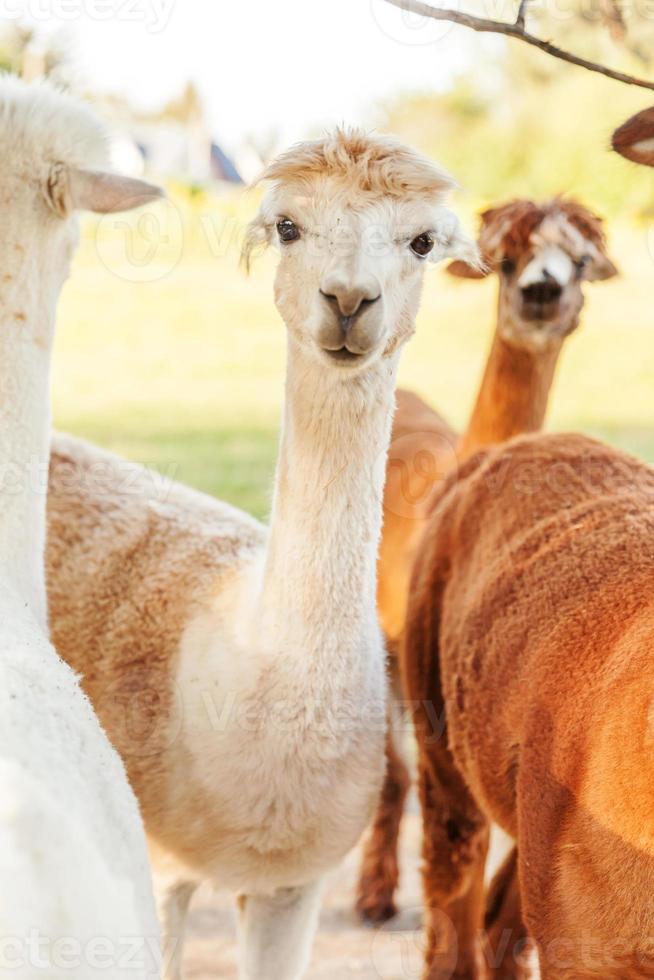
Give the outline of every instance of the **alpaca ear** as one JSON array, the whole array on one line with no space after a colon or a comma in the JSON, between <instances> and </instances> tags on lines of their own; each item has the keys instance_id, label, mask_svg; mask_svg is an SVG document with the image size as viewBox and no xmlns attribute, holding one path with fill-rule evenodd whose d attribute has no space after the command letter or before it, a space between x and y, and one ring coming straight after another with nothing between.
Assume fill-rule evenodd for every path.
<instances>
[{"instance_id":1,"label":"alpaca ear","mask_svg":"<svg viewBox=\"0 0 654 980\"><path fill-rule=\"evenodd\" d=\"M648 166L654 167L654 106L635 115L626 122L615 131L612 138L612 145L614 150L631 161Z\"/></svg>"},{"instance_id":2,"label":"alpaca ear","mask_svg":"<svg viewBox=\"0 0 654 980\"><path fill-rule=\"evenodd\" d=\"M161 188L144 181L112 173L69 168L62 164L55 164L51 169L45 188L46 202L59 217L68 217L73 210L86 210L104 214L131 210L150 202L164 197L165 193Z\"/></svg>"},{"instance_id":3,"label":"alpaca ear","mask_svg":"<svg viewBox=\"0 0 654 980\"><path fill-rule=\"evenodd\" d=\"M75 209L91 211L104 214L132 210L166 196L162 188L144 181L117 174L79 169L72 169L69 174L72 204Z\"/></svg>"},{"instance_id":4,"label":"alpaca ear","mask_svg":"<svg viewBox=\"0 0 654 980\"><path fill-rule=\"evenodd\" d=\"M588 282L604 281L619 275L619 271L608 255L597 249L585 267L583 273L583 278Z\"/></svg>"},{"instance_id":5,"label":"alpaca ear","mask_svg":"<svg viewBox=\"0 0 654 980\"><path fill-rule=\"evenodd\" d=\"M446 270L449 275L459 278L478 280L486 278L492 270L492 264L486 253L483 230L479 241L475 247L475 260L471 262L467 261L465 257L459 257L448 264ZM485 231L486 220L490 212L485 212L482 216L482 225Z\"/></svg>"},{"instance_id":6,"label":"alpaca ear","mask_svg":"<svg viewBox=\"0 0 654 980\"><path fill-rule=\"evenodd\" d=\"M460 279L484 279L492 272L495 265L499 264L504 236L515 216L516 209L523 206L523 202L510 200L507 204L502 204L496 208L490 208L481 214L481 229L475 250L475 259L471 262L466 260L465 256L457 256L456 261L450 263L447 268L447 273Z\"/></svg>"},{"instance_id":7,"label":"alpaca ear","mask_svg":"<svg viewBox=\"0 0 654 980\"><path fill-rule=\"evenodd\" d=\"M446 258L453 258L463 265L467 265L473 270L478 270L480 274L483 274L485 267L476 243L462 228L456 216L450 212L446 212L442 230L436 236L436 246L430 256L431 260L436 262Z\"/></svg>"},{"instance_id":8,"label":"alpaca ear","mask_svg":"<svg viewBox=\"0 0 654 980\"><path fill-rule=\"evenodd\" d=\"M241 252L241 261L246 270L249 274L253 257L256 252L262 252L267 248L270 243L271 230L268 223L265 219L261 211L247 226Z\"/></svg>"},{"instance_id":9,"label":"alpaca ear","mask_svg":"<svg viewBox=\"0 0 654 980\"><path fill-rule=\"evenodd\" d=\"M491 270L488 264L478 266L470 264L462 260L457 259L448 264L446 268L446 272L453 277L476 280L484 279L488 276Z\"/></svg>"}]
</instances>

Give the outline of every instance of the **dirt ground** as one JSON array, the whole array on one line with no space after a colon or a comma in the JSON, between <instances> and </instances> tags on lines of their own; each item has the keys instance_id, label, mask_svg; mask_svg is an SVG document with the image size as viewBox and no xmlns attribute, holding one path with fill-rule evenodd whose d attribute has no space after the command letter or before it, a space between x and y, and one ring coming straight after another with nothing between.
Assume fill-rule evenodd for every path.
<instances>
[{"instance_id":1,"label":"dirt ground","mask_svg":"<svg viewBox=\"0 0 654 980\"><path fill-rule=\"evenodd\" d=\"M419 818L413 805L404 822L402 838L402 878L399 899L400 915L383 929L364 928L358 924L353 912L354 891L359 858L358 850L350 855L342 867L332 875L326 894L311 965L305 980L417 980L421 977L422 959L420 920L421 912L419 872ZM222 896L214 896L207 890L199 893L192 908L186 945L185 980L230 980L237 977L234 922L231 904Z\"/></svg>"}]
</instances>

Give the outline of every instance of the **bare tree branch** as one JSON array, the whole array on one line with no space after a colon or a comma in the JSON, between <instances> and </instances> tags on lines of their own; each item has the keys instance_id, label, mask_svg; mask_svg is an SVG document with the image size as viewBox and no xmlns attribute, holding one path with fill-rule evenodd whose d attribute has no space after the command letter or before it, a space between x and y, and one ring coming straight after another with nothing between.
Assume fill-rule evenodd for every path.
<instances>
[{"instance_id":1,"label":"bare tree branch","mask_svg":"<svg viewBox=\"0 0 654 980\"><path fill-rule=\"evenodd\" d=\"M526 13L529 0L520 0L519 8L515 24L515 26L519 28L524 32L526 24Z\"/></svg>"},{"instance_id":2,"label":"bare tree branch","mask_svg":"<svg viewBox=\"0 0 654 980\"><path fill-rule=\"evenodd\" d=\"M517 21L513 24L481 18L458 11L433 7L419 0L386 0L384 1L403 10L438 20L448 21L468 28L477 32L501 34L524 42L554 57L569 63L603 75L616 81L654 91L654 81L643 79L620 72L578 56L560 48L527 32L524 26L524 17L526 4L521 3Z\"/></svg>"}]
</instances>

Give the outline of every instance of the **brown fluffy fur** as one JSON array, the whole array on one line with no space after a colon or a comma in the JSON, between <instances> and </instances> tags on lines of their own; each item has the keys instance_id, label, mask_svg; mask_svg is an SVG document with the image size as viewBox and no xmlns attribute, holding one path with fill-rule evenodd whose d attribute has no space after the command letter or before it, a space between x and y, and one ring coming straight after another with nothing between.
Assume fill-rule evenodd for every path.
<instances>
[{"instance_id":1,"label":"brown fluffy fur","mask_svg":"<svg viewBox=\"0 0 654 980\"><path fill-rule=\"evenodd\" d=\"M404 627L411 568L431 511L445 477L478 448L506 440L518 434L541 429L563 340L535 353L508 344L496 329L481 385L466 432L461 438L439 414L413 393L399 389L384 494L384 521L378 568L378 607L392 662ZM392 746L391 732L387 757L387 781L375 821L366 842L356 902L358 912L367 921L384 921L395 913L394 895L398 882L397 839L409 774L399 753ZM498 269L505 255L515 259L532 248L531 237L545 219L561 213L594 245L609 264L602 221L574 199L555 198L543 204L521 199L483 212L478 243L489 271ZM456 275L480 276L476 270L459 262L451 263Z\"/></svg>"},{"instance_id":2,"label":"brown fluffy fur","mask_svg":"<svg viewBox=\"0 0 654 980\"><path fill-rule=\"evenodd\" d=\"M459 436L440 414L414 393L400 389L396 393L396 409L388 458L384 494L384 521L378 568L378 608L384 633L391 643L396 642L403 631L406 612L406 599L413 560L437 490L447 474L457 466Z\"/></svg>"},{"instance_id":3,"label":"brown fluffy fur","mask_svg":"<svg viewBox=\"0 0 654 980\"><path fill-rule=\"evenodd\" d=\"M473 836L482 845L486 819L497 822L518 841L520 891L525 923L540 952L542 980L631 980L654 976L652 889L654 885L654 784L651 774L654 733L651 708L654 685L651 645L654 629L654 471L626 455L581 436L529 436L476 456L448 483L431 520L415 567L403 655L403 669L408 697L418 700L426 696L445 706L447 744L425 738L426 723L419 713L416 726L426 842L438 840L441 846L431 861L428 842L424 875L427 893L442 909L461 889L462 867L470 870L470 883L477 883L470 835L447 833L447 822L464 801ZM429 977L440 976L431 960ZM468 907L479 909L474 894Z\"/></svg>"}]
</instances>

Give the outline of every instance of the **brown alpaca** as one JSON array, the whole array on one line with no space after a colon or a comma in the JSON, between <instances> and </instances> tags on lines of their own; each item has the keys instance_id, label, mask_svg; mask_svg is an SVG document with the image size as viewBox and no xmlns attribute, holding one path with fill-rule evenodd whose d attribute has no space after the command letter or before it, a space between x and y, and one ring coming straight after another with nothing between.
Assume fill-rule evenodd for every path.
<instances>
[{"instance_id":1,"label":"brown alpaca","mask_svg":"<svg viewBox=\"0 0 654 980\"><path fill-rule=\"evenodd\" d=\"M451 275L470 279L496 272L499 280L497 323L489 357L467 430L461 438L438 413L413 393L399 389L384 496L384 524L378 571L378 608L384 632L391 643L398 641L404 628L408 588L413 558L443 477L476 448L503 441L526 432L539 430L544 423L553 376L563 342L577 327L584 300L582 282L605 280L618 273L608 254L601 220L573 199L556 198L540 205L528 200L513 201L482 213L478 244L486 265L486 274L459 260L447 267Z\"/></svg>"},{"instance_id":2,"label":"brown alpaca","mask_svg":"<svg viewBox=\"0 0 654 980\"><path fill-rule=\"evenodd\" d=\"M467 430L461 438L437 413L411 392L399 391L384 495L385 515L378 570L378 607L391 654L391 672L395 691L399 692L395 655L404 626L409 582L414 558L444 477L476 448L503 441L521 433L539 430L543 425L555 369L565 338L577 328L583 303L582 282L608 279L617 271L607 254L602 222L576 201L557 198L540 205L528 200L513 201L482 213L479 245L488 272L496 272L500 283L497 325L482 382ZM393 742L392 729L388 735L386 784L364 854L357 896L357 911L368 921L383 921L395 914L394 893L398 883L397 841L405 798L410 784L407 768ZM449 265L449 273L466 278L480 278L485 274L459 260Z\"/></svg>"},{"instance_id":3,"label":"brown alpaca","mask_svg":"<svg viewBox=\"0 0 654 980\"><path fill-rule=\"evenodd\" d=\"M433 703L445 725L445 738L437 739L424 710L416 713L421 795L426 838L424 879L429 931L426 976L447 977L454 958L457 977L475 977L478 966L475 933L482 925L480 898L487 819L497 820L519 843L496 877L486 905L485 973L505 980L523 974L514 952L529 932L537 944L542 980L654 977L651 894L654 871L654 803L650 775L652 728L649 642L654 626L650 595L654 572L653 470L630 458L581 436L529 437L472 460L442 494L417 561L402 658L407 695L417 701ZM629 159L654 167L654 108L629 119L614 135L613 147Z\"/></svg>"},{"instance_id":4,"label":"brown alpaca","mask_svg":"<svg viewBox=\"0 0 654 980\"><path fill-rule=\"evenodd\" d=\"M481 879L488 820L496 822L517 841L519 883L525 925L537 946L542 980L654 978L654 906L654 785L651 778L654 675L650 649L654 626L654 470L620 452L578 435L524 437L474 457L450 480L433 515L413 575L402 667L409 698L445 709L447 738L437 740L423 710L417 712L420 782L426 840L425 897L436 929L448 913L459 931L459 960L455 976L473 977L470 918L482 919L476 890ZM443 978L442 930L430 935L428 977Z\"/></svg>"},{"instance_id":5,"label":"brown alpaca","mask_svg":"<svg viewBox=\"0 0 654 980\"><path fill-rule=\"evenodd\" d=\"M487 962L497 964L489 973L498 980L511 980L525 976L521 958L514 955L514 949L519 948L526 936L526 931L521 919L519 888L515 871L517 867L517 856L514 852L500 871L492 887L487 903L484 938ZM612 142L613 148L628 159L649 166L654 166L654 106L637 114L615 131Z\"/></svg>"}]
</instances>

